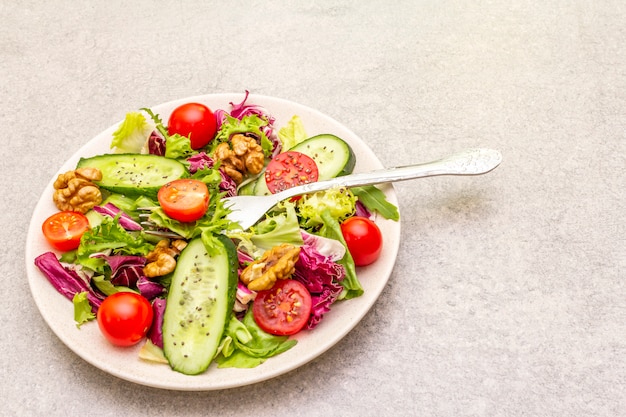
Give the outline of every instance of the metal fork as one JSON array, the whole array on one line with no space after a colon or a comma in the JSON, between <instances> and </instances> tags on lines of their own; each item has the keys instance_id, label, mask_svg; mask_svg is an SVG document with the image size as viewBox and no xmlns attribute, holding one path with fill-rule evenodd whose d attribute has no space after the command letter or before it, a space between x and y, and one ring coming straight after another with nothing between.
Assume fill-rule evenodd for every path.
<instances>
[{"instance_id":1,"label":"metal fork","mask_svg":"<svg viewBox=\"0 0 626 417\"><path fill-rule=\"evenodd\" d=\"M229 197L224 199L225 206L232 210L228 216L229 220L236 222L245 230L256 223L263 215L278 203L291 197L325 190L335 187L354 187L401 181L425 177L445 175L476 175L488 173L499 165L502 159L501 153L496 150L479 148L477 149L469 149L442 159L430 162L348 175L324 181L311 183L287 189L276 194L261 196L243 196Z\"/></svg>"}]
</instances>

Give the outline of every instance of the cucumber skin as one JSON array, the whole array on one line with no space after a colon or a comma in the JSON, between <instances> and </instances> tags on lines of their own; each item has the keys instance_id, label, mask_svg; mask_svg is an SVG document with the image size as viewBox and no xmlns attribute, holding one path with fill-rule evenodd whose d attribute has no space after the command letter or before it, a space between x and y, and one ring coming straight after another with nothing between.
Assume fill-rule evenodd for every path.
<instances>
[{"instance_id":1,"label":"cucumber skin","mask_svg":"<svg viewBox=\"0 0 626 417\"><path fill-rule=\"evenodd\" d=\"M187 177L188 173L185 165L178 161L160 156L147 154L104 154L86 158L80 158L76 168L92 167L100 169L103 176L102 180L94 182L100 187L111 192L129 196L135 196L146 195L155 199L159 189L168 182L181 178ZM145 164L146 167L154 165L162 168L167 167L170 172L166 175L159 176L157 181L148 185L139 186L131 181L122 178L116 175L119 170L114 164L121 162L128 164L131 160L138 161L140 165ZM137 172L141 175L148 173L143 169L139 168Z\"/></svg>"},{"instance_id":2,"label":"cucumber skin","mask_svg":"<svg viewBox=\"0 0 626 417\"><path fill-rule=\"evenodd\" d=\"M214 317L224 321L223 325L218 334L214 334L208 339L202 340L182 339L178 338L178 343L174 344L170 337L179 330L180 317L184 317L185 312L181 310L180 300L168 296L163 325L163 352L173 370L188 375L194 375L202 373L209 367L215 356L225 330L229 323L235 301L238 278L237 272L238 260L235 245L230 239L223 235L216 235L215 237L225 251L227 258L227 270L228 276L219 281L228 283L227 294L227 300L221 317ZM194 349L189 352L189 356L184 358L180 364L175 357L180 356L176 349L182 349L181 342L186 342L188 347L195 345ZM175 285L180 287L182 278L187 275L183 270L175 272L170 285L170 296ZM209 253L209 263L211 263L211 252L206 249L200 238L196 238L184 249L179 258L179 263L186 250L192 244L201 246L204 253ZM173 314L176 327L171 328L167 327L168 319L168 313ZM185 331L204 331L202 327L192 328L188 322ZM195 312L195 306L187 304L188 311ZM187 256L198 256L193 252L187 251ZM210 281L208 285L215 285L215 281Z\"/></svg>"}]
</instances>

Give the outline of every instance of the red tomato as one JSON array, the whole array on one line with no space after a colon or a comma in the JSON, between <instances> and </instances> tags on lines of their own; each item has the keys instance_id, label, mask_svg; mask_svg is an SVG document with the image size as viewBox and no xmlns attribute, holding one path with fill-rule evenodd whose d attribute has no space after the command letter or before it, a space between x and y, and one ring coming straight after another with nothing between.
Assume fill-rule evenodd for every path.
<instances>
[{"instance_id":1,"label":"red tomato","mask_svg":"<svg viewBox=\"0 0 626 417\"><path fill-rule=\"evenodd\" d=\"M273 194L295 186L317 181L318 179L318 169L314 160L306 155L296 151L287 151L279 154L270 161L266 169L265 178L269 191Z\"/></svg>"},{"instance_id":2,"label":"red tomato","mask_svg":"<svg viewBox=\"0 0 626 417\"><path fill-rule=\"evenodd\" d=\"M104 299L97 312L97 322L102 333L109 342L117 346L131 346L136 344L145 337L151 325L154 313L150 302L144 297L139 294L131 292L119 292L111 295Z\"/></svg>"},{"instance_id":3,"label":"red tomato","mask_svg":"<svg viewBox=\"0 0 626 417\"><path fill-rule=\"evenodd\" d=\"M382 248L382 235L377 225L369 219L364 217L354 216L344 221L341 225L342 233L347 245L348 249L354 260L356 266L367 266L377 260L380 255Z\"/></svg>"},{"instance_id":4,"label":"red tomato","mask_svg":"<svg viewBox=\"0 0 626 417\"><path fill-rule=\"evenodd\" d=\"M178 179L170 182L161 187L157 195L159 203L165 213L170 217L181 222L192 222L201 218L207 212L209 201L209 192L206 184L201 181L193 179Z\"/></svg>"},{"instance_id":5,"label":"red tomato","mask_svg":"<svg viewBox=\"0 0 626 417\"><path fill-rule=\"evenodd\" d=\"M168 121L168 132L170 135L179 134L190 139L192 149L196 150L205 147L214 137L217 130L217 122L214 113L205 105L198 103L187 103L176 108L171 114Z\"/></svg>"},{"instance_id":6,"label":"red tomato","mask_svg":"<svg viewBox=\"0 0 626 417\"><path fill-rule=\"evenodd\" d=\"M307 323L310 315L312 302L310 293L302 283L292 279L284 279L277 282L271 289L267 290L259 291L253 303L253 314L255 321L261 329L268 333L275 335L291 335L300 331Z\"/></svg>"},{"instance_id":7,"label":"red tomato","mask_svg":"<svg viewBox=\"0 0 626 417\"><path fill-rule=\"evenodd\" d=\"M62 251L67 251L76 249L80 245L80 240L85 231L89 230L89 222L86 216L78 212L66 211L62 211L54 214L44 221L42 225L42 232L49 243L56 249Z\"/></svg>"}]
</instances>

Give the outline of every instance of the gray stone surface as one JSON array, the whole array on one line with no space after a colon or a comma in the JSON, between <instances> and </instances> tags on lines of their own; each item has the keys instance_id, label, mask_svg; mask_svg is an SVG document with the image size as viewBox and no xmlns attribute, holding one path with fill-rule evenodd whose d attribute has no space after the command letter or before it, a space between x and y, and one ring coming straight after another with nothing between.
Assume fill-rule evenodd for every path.
<instances>
[{"instance_id":1,"label":"gray stone surface","mask_svg":"<svg viewBox=\"0 0 626 417\"><path fill-rule=\"evenodd\" d=\"M177 415L269 415L582 416L626 416L626 225L626 4L621 1L414 1L175 1L159 4L141 0L132 2L10 1L0 3L0 123L4 135L0 177L2 249L0 255L2 302L0 306L2 373L0 393L2 415L172 416ZM49 330L30 296L25 270L24 247L29 218L41 193L60 165L87 141L134 109L192 95L219 92L240 92L245 89L306 104L334 117L362 137L388 167L436 158L466 147L485 146L502 150L504 164L488 176L472 178L434 178L398 184L403 233L397 264L384 292L364 320L335 347L311 363L281 377L245 388L203 393L168 392L132 384L102 372L80 359Z\"/></svg>"}]
</instances>

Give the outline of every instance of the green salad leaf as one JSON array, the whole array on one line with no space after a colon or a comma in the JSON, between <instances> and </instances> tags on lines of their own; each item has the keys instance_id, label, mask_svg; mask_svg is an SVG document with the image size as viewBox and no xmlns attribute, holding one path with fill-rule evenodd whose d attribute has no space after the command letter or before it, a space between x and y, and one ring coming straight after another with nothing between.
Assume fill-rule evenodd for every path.
<instances>
[{"instance_id":1,"label":"green salad leaf","mask_svg":"<svg viewBox=\"0 0 626 417\"><path fill-rule=\"evenodd\" d=\"M186 239L191 239L208 232L217 234L237 228L237 224L230 221L226 217L231 210L224 206L222 199L226 193L212 192L210 190L209 206L204 216L198 220L193 222L181 222L171 218L165 214L161 207L156 204L152 205L152 210L149 216L148 220L157 226L169 229Z\"/></svg>"},{"instance_id":2,"label":"green salad leaf","mask_svg":"<svg viewBox=\"0 0 626 417\"><path fill-rule=\"evenodd\" d=\"M387 200L385 194L378 188L374 186L362 186L360 187L354 187L350 189L360 202L369 210L377 212L387 219L398 221L399 219L399 215L398 208Z\"/></svg>"},{"instance_id":3,"label":"green salad leaf","mask_svg":"<svg viewBox=\"0 0 626 417\"><path fill-rule=\"evenodd\" d=\"M286 125L279 129L278 133L278 137L281 141L283 150L288 150L300 143L308 138L305 130L304 125L301 119L298 115L294 115Z\"/></svg>"},{"instance_id":4,"label":"green salad leaf","mask_svg":"<svg viewBox=\"0 0 626 417\"><path fill-rule=\"evenodd\" d=\"M279 213L274 212L251 229L255 232L251 237L251 241L256 247L264 250L268 250L283 243L288 243L297 246L301 246L303 241L295 208L293 204L286 201L278 205Z\"/></svg>"},{"instance_id":5,"label":"green salad leaf","mask_svg":"<svg viewBox=\"0 0 626 417\"><path fill-rule=\"evenodd\" d=\"M190 138L178 134L170 135L159 116L153 112L148 108L142 108L141 110L145 111L152 119L156 126L155 127L161 135L165 138L166 143L165 150L165 157L173 159L185 159L198 153L198 151L192 149Z\"/></svg>"},{"instance_id":6,"label":"green salad leaf","mask_svg":"<svg viewBox=\"0 0 626 417\"><path fill-rule=\"evenodd\" d=\"M354 261L349 251L341 230L340 224L335 217L331 214L330 210L325 210L321 212L321 217L324 223L318 234L324 237L334 239L340 242L346 247L346 251L342 259L336 262L344 266L346 273L345 278L339 283L344 287L344 291L340 294L339 299L349 299L361 296L364 292L356 273L356 269Z\"/></svg>"},{"instance_id":7,"label":"green salad leaf","mask_svg":"<svg viewBox=\"0 0 626 417\"><path fill-rule=\"evenodd\" d=\"M356 199L350 189L344 188L331 188L331 189L310 194L304 196L298 201L296 205L301 218L300 224L304 229L312 230L325 223L320 214L326 211L339 222L343 221L355 213L356 205Z\"/></svg>"},{"instance_id":8,"label":"green salad leaf","mask_svg":"<svg viewBox=\"0 0 626 417\"><path fill-rule=\"evenodd\" d=\"M145 256L154 248L153 244L145 240L141 232L129 232L119 225L117 218L103 217L102 222L98 225L86 231L81 238L80 244L76 252L77 260L81 265L100 273L104 273L104 267L106 263L104 259L92 257L89 255L110 251L114 251L118 254L129 255L136 255Z\"/></svg>"},{"instance_id":9,"label":"green salad leaf","mask_svg":"<svg viewBox=\"0 0 626 417\"><path fill-rule=\"evenodd\" d=\"M179 134L174 134L166 137L165 156L166 158L177 159L186 159L198 153L198 152L192 149L190 139L186 137Z\"/></svg>"},{"instance_id":10,"label":"green salad leaf","mask_svg":"<svg viewBox=\"0 0 626 417\"><path fill-rule=\"evenodd\" d=\"M216 134L215 138L210 143L211 148L209 153L212 154L216 147L221 143L229 141L232 135L242 133L252 134L260 138L260 143L266 157L270 157L273 145L261 128L267 126L269 122L254 114L243 116L240 120L227 114L225 114L225 120Z\"/></svg>"},{"instance_id":11,"label":"green salad leaf","mask_svg":"<svg viewBox=\"0 0 626 417\"><path fill-rule=\"evenodd\" d=\"M290 349L298 343L295 339L290 339L289 336L275 336L267 333L260 329L253 318L252 308L249 308L241 322L233 316L225 331L225 338L220 355L217 356L216 360L219 368L226 368L230 367L241 368L253 368L263 363L266 359L284 352Z\"/></svg>"},{"instance_id":12,"label":"green salad leaf","mask_svg":"<svg viewBox=\"0 0 626 417\"><path fill-rule=\"evenodd\" d=\"M145 145L147 140L154 129L147 121L143 114L136 112L126 113L125 119L114 133L110 147L115 149L115 153L141 153Z\"/></svg>"},{"instance_id":13,"label":"green salad leaf","mask_svg":"<svg viewBox=\"0 0 626 417\"><path fill-rule=\"evenodd\" d=\"M96 315L93 313L92 308L87 298L88 292L84 291L75 294L72 300L74 307L74 319L78 328L83 324L96 318Z\"/></svg>"}]
</instances>

